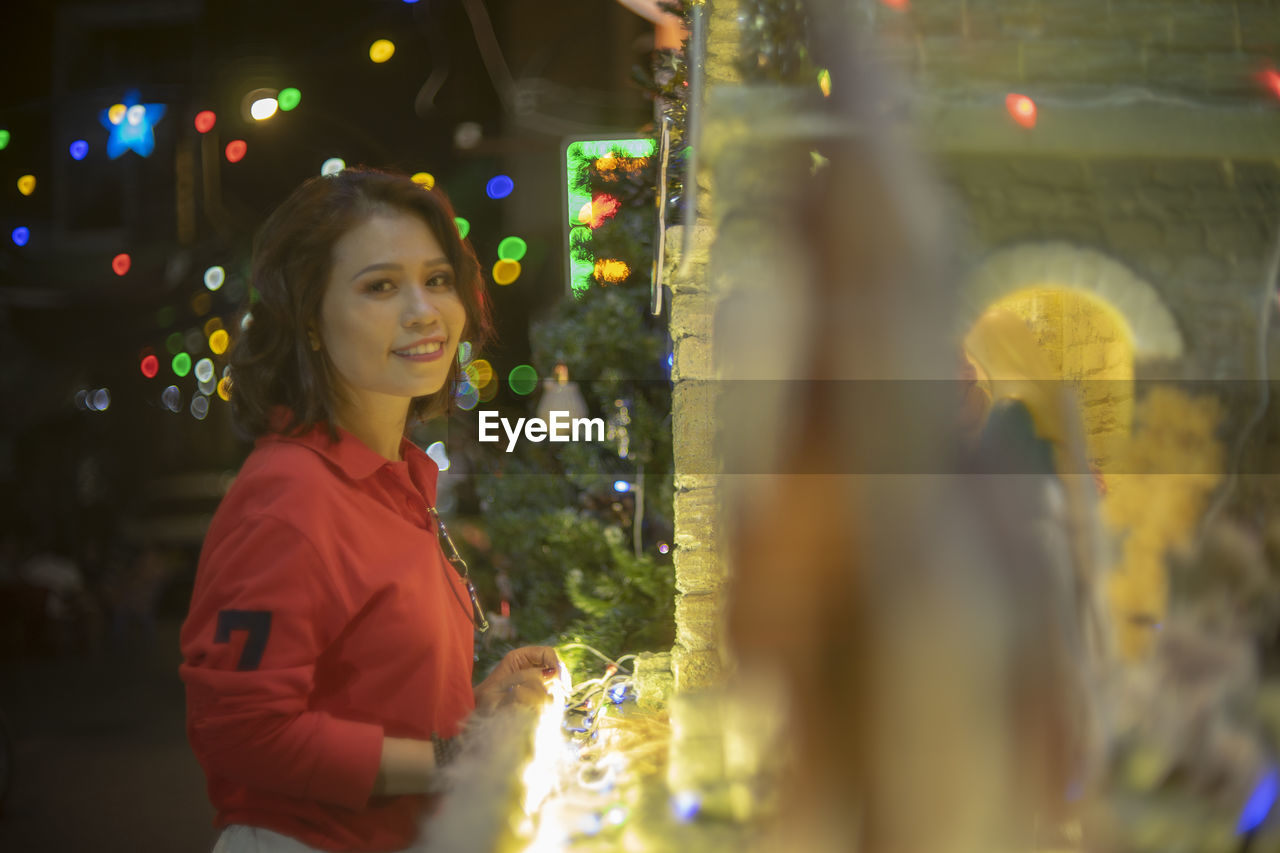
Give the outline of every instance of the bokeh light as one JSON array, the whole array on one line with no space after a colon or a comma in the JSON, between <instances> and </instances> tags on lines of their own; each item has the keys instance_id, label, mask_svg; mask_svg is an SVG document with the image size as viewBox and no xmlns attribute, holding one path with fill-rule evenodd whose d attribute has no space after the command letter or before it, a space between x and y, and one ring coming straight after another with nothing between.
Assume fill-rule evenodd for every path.
<instances>
[{"instance_id":1,"label":"bokeh light","mask_svg":"<svg viewBox=\"0 0 1280 853\"><path fill-rule=\"evenodd\" d=\"M240 162L245 156L247 152L247 142L237 139L229 142L225 147L225 156L227 161L234 164Z\"/></svg>"},{"instance_id":2,"label":"bokeh light","mask_svg":"<svg viewBox=\"0 0 1280 853\"><path fill-rule=\"evenodd\" d=\"M441 441L435 441L427 447L425 452L432 460L436 462L439 472L447 471L450 467L451 463L448 457L444 443Z\"/></svg>"},{"instance_id":3,"label":"bokeh light","mask_svg":"<svg viewBox=\"0 0 1280 853\"><path fill-rule=\"evenodd\" d=\"M332 157L325 160L321 167L320 173L325 176L337 174L346 168L345 162L342 158L336 157Z\"/></svg>"},{"instance_id":4,"label":"bokeh light","mask_svg":"<svg viewBox=\"0 0 1280 853\"><path fill-rule=\"evenodd\" d=\"M82 139L79 139L72 142L69 147L69 153L73 160L80 161L84 160L89 150L88 142Z\"/></svg>"},{"instance_id":5,"label":"bokeh light","mask_svg":"<svg viewBox=\"0 0 1280 853\"><path fill-rule=\"evenodd\" d=\"M599 193L593 197L591 201L584 204L578 212L577 221L593 229L600 227L604 222L616 215L621 208L621 201L613 195L606 193Z\"/></svg>"},{"instance_id":6,"label":"bokeh light","mask_svg":"<svg viewBox=\"0 0 1280 853\"><path fill-rule=\"evenodd\" d=\"M126 253L120 253L113 257L111 264L113 272L118 276L125 276L131 267L131 256Z\"/></svg>"},{"instance_id":7,"label":"bokeh light","mask_svg":"<svg viewBox=\"0 0 1280 853\"><path fill-rule=\"evenodd\" d=\"M1280 99L1280 72L1273 68L1267 68L1259 73L1259 79L1268 90L1276 97Z\"/></svg>"},{"instance_id":8,"label":"bokeh light","mask_svg":"<svg viewBox=\"0 0 1280 853\"><path fill-rule=\"evenodd\" d=\"M369 49L369 58L376 64L386 63L394 54L395 50L394 43L386 39L378 39L372 43Z\"/></svg>"},{"instance_id":9,"label":"bokeh light","mask_svg":"<svg viewBox=\"0 0 1280 853\"><path fill-rule=\"evenodd\" d=\"M170 411L176 413L181 409L181 390L175 385L170 385L164 389L161 395L162 404Z\"/></svg>"},{"instance_id":10,"label":"bokeh light","mask_svg":"<svg viewBox=\"0 0 1280 853\"><path fill-rule=\"evenodd\" d=\"M11 238L15 245L21 247L28 244L30 237L30 232L28 227L24 226L17 226L11 233Z\"/></svg>"},{"instance_id":11,"label":"bokeh light","mask_svg":"<svg viewBox=\"0 0 1280 853\"><path fill-rule=\"evenodd\" d=\"M460 239L466 239L469 233L470 227L469 221L462 217L455 217L455 222L458 228Z\"/></svg>"},{"instance_id":12,"label":"bokeh light","mask_svg":"<svg viewBox=\"0 0 1280 853\"><path fill-rule=\"evenodd\" d=\"M620 493L626 493L632 491L632 485L629 481L623 480L616 480L613 484L614 491Z\"/></svg>"},{"instance_id":13,"label":"bokeh light","mask_svg":"<svg viewBox=\"0 0 1280 853\"><path fill-rule=\"evenodd\" d=\"M180 352L173 357L171 364L172 370L175 375L179 377L185 377L190 373L192 366L191 356L185 352Z\"/></svg>"},{"instance_id":14,"label":"bokeh light","mask_svg":"<svg viewBox=\"0 0 1280 853\"><path fill-rule=\"evenodd\" d=\"M457 404L459 408L465 411L469 411L475 408L479 401L479 390L469 381L464 380L458 383L456 398Z\"/></svg>"},{"instance_id":15,"label":"bokeh light","mask_svg":"<svg viewBox=\"0 0 1280 853\"><path fill-rule=\"evenodd\" d=\"M197 394L192 398L190 406L190 412L193 417L198 420L204 420L208 414L209 404L209 398L201 394Z\"/></svg>"},{"instance_id":16,"label":"bokeh light","mask_svg":"<svg viewBox=\"0 0 1280 853\"><path fill-rule=\"evenodd\" d=\"M525 241L518 237L514 236L510 236L503 239L499 244L497 252L499 258L504 260L521 261L527 252L527 245Z\"/></svg>"},{"instance_id":17,"label":"bokeh light","mask_svg":"<svg viewBox=\"0 0 1280 853\"><path fill-rule=\"evenodd\" d=\"M205 322L203 328L203 332L206 337L210 337L215 331L225 328L223 321L220 317L214 316Z\"/></svg>"},{"instance_id":18,"label":"bokeh light","mask_svg":"<svg viewBox=\"0 0 1280 853\"><path fill-rule=\"evenodd\" d=\"M669 553L670 549L668 543L663 542L658 544L658 549L659 553L665 555Z\"/></svg>"},{"instance_id":19,"label":"bokeh light","mask_svg":"<svg viewBox=\"0 0 1280 853\"><path fill-rule=\"evenodd\" d=\"M29 196L34 192L36 185L36 179L34 175L26 174L18 178L17 183L18 191L24 196Z\"/></svg>"},{"instance_id":20,"label":"bokeh light","mask_svg":"<svg viewBox=\"0 0 1280 853\"><path fill-rule=\"evenodd\" d=\"M494 377L494 371L490 362L486 359L481 358L473 361L468 365L467 369L468 375L472 377L472 381L480 388L490 383Z\"/></svg>"},{"instance_id":21,"label":"bokeh light","mask_svg":"<svg viewBox=\"0 0 1280 853\"><path fill-rule=\"evenodd\" d=\"M73 398L75 404L78 409L82 411L88 409L87 402L88 391L85 389L80 389L75 394Z\"/></svg>"},{"instance_id":22,"label":"bokeh light","mask_svg":"<svg viewBox=\"0 0 1280 853\"><path fill-rule=\"evenodd\" d=\"M435 178L431 173L425 172L417 172L411 176L411 180L427 189L432 189L435 184Z\"/></svg>"},{"instance_id":23,"label":"bokeh light","mask_svg":"<svg viewBox=\"0 0 1280 853\"><path fill-rule=\"evenodd\" d=\"M123 103L117 103L108 108L107 115L109 123L113 125L119 125L124 119L127 109Z\"/></svg>"},{"instance_id":24,"label":"bokeh light","mask_svg":"<svg viewBox=\"0 0 1280 853\"><path fill-rule=\"evenodd\" d=\"M166 338L166 348L170 354L175 355L181 351L184 343L184 337L182 333L175 331Z\"/></svg>"},{"instance_id":25,"label":"bokeh light","mask_svg":"<svg viewBox=\"0 0 1280 853\"><path fill-rule=\"evenodd\" d=\"M159 359L153 354L148 354L142 358L140 365L140 369L143 376L149 379L154 377L158 374L159 366Z\"/></svg>"},{"instance_id":26,"label":"bokeh light","mask_svg":"<svg viewBox=\"0 0 1280 853\"><path fill-rule=\"evenodd\" d=\"M496 381L491 381L479 388L479 401L488 403L495 398L501 387L501 383Z\"/></svg>"},{"instance_id":27,"label":"bokeh light","mask_svg":"<svg viewBox=\"0 0 1280 853\"><path fill-rule=\"evenodd\" d=\"M217 384L217 393L220 398L225 401L230 401L231 385L231 379L227 376L222 377Z\"/></svg>"},{"instance_id":28,"label":"bokeh light","mask_svg":"<svg viewBox=\"0 0 1280 853\"><path fill-rule=\"evenodd\" d=\"M538 380L537 372L533 366L526 364L522 364L512 368L508 376L508 385L515 394L522 396L528 395L536 389Z\"/></svg>"},{"instance_id":29,"label":"bokeh light","mask_svg":"<svg viewBox=\"0 0 1280 853\"><path fill-rule=\"evenodd\" d=\"M109 408L111 400L109 390L105 388L95 390L90 398L92 402L92 408L97 411L104 412Z\"/></svg>"},{"instance_id":30,"label":"bokeh light","mask_svg":"<svg viewBox=\"0 0 1280 853\"><path fill-rule=\"evenodd\" d=\"M518 261L502 259L496 262L493 267L492 274L495 283L499 285L508 285L516 281L520 274L521 267Z\"/></svg>"},{"instance_id":31,"label":"bokeh light","mask_svg":"<svg viewBox=\"0 0 1280 853\"><path fill-rule=\"evenodd\" d=\"M210 110L202 110L195 115L194 123L195 128L199 133L204 134L212 130L216 123L216 114Z\"/></svg>"},{"instance_id":32,"label":"bokeh light","mask_svg":"<svg viewBox=\"0 0 1280 853\"><path fill-rule=\"evenodd\" d=\"M207 291L200 291L192 296L190 302L191 307L196 316L203 316L209 313L212 307L212 295Z\"/></svg>"},{"instance_id":33,"label":"bokeh light","mask_svg":"<svg viewBox=\"0 0 1280 853\"><path fill-rule=\"evenodd\" d=\"M1011 93L1006 96L1006 108L1015 121L1023 127L1029 129L1035 126L1037 119L1037 109L1033 100L1027 96L1015 93Z\"/></svg>"},{"instance_id":34,"label":"bokeh light","mask_svg":"<svg viewBox=\"0 0 1280 853\"><path fill-rule=\"evenodd\" d=\"M824 97L829 97L831 92L831 77L828 69L821 69L818 73L818 82L820 90Z\"/></svg>"},{"instance_id":35,"label":"bokeh light","mask_svg":"<svg viewBox=\"0 0 1280 853\"><path fill-rule=\"evenodd\" d=\"M254 100L249 109L250 116L255 120L259 121L263 121L270 118L276 114L279 105L277 99L273 97L263 97Z\"/></svg>"},{"instance_id":36,"label":"bokeh light","mask_svg":"<svg viewBox=\"0 0 1280 853\"><path fill-rule=\"evenodd\" d=\"M214 376L214 366L212 360L206 357L199 360L195 365L194 369L195 375L198 381L203 383L212 380Z\"/></svg>"},{"instance_id":37,"label":"bokeh light","mask_svg":"<svg viewBox=\"0 0 1280 853\"><path fill-rule=\"evenodd\" d=\"M695 791L683 791L672 796L670 802L673 815L682 822L690 822L698 813L701 806L701 796Z\"/></svg>"},{"instance_id":38,"label":"bokeh light","mask_svg":"<svg viewBox=\"0 0 1280 853\"><path fill-rule=\"evenodd\" d=\"M229 335L225 329L218 329L209 335L208 344L210 351L217 355L221 355L226 352L229 344Z\"/></svg>"},{"instance_id":39,"label":"bokeh light","mask_svg":"<svg viewBox=\"0 0 1280 853\"><path fill-rule=\"evenodd\" d=\"M279 92L278 99L278 106L281 111L291 111L299 105L301 97L300 91L295 87L287 87Z\"/></svg>"},{"instance_id":40,"label":"bokeh light","mask_svg":"<svg viewBox=\"0 0 1280 853\"><path fill-rule=\"evenodd\" d=\"M218 380L211 375L208 379L198 379L197 382L199 393L208 397L214 394L216 390Z\"/></svg>"},{"instance_id":41,"label":"bokeh light","mask_svg":"<svg viewBox=\"0 0 1280 853\"><path fill-rule=\"evenodd\" d=\"M508 196L513 192L514 186L514 182L509 176L503 175L497 175L489 180L486 185L486 193L489 198L494 199L501 199Z\"/></svg>"},{"instance_id":42,"label":"bokeh light","mask_svg":"<svg viewBox=\"0 0 1280 853\"><path fill-rule=\"evenodd\" d=\"M204 346L206 341L199 328L191 328L186 331L183 336L184 349L189 352L199 352Z\"/></svg>"},{"instance_id":43,"label":"bokeh light","mask_svg":"<svg viewBox=\"0 0 1280 853\"><path fill-rule=\"evenodd\" d=\"M214 265L206 269L203 276L203 280L206 288L211 291L216 291L224 284L226 277L225 271L223 267Z\"/></svg>"},{"instance_id":44,"label":"bokeh light","mask_svg":"<svg viewBox=\"0 0 1280 853\"><path fill-rule=\"evenodd\" d=\"M464 365L471 360L472 354L472 344L468 341L464 341L460 343L458 350L458 359L459 363Z\"/></svg>"},{"instance_id":45,"label":"bokeh light","mask_svg":"<svg viewBox=\"0 0 1280 853\"><path fill-rule=\"evenodd\" d=\"M7 148L11 138L10 132L6 129L0 129L0 150Z\"/></svg>"}]
</instances>

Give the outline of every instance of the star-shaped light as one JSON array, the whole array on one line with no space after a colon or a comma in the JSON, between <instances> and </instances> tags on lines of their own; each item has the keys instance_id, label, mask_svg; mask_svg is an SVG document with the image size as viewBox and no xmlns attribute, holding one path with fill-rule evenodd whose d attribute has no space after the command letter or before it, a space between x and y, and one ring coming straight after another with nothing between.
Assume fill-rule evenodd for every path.
<instances>
[{"instance_id":1,"label":"star-shaped light","mask_svg":"<svg viewBox=\"0 0 1280 853\"><path fill-rule=\"evenodd\" d=\"M154 148L153 125L165 115L166 104L140 104L138 90L132 90L124 96L122 101L100 112L100 122L110 133L107 145L107 153L110 159L116 159L128 149L132 149L141 156L148 157Z\"/></svg>"}]
</instances>

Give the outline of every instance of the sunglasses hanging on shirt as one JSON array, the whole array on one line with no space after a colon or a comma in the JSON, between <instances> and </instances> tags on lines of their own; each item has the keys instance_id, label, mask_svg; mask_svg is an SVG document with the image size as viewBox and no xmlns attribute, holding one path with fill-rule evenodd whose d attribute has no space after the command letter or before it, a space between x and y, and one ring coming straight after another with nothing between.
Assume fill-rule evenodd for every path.
<instances>
[{"instance_id":1,"label":"sunglasses hanging on shirt","mask_svg":"<svg viewBox=\"0 0 1280 853\"><path fill-rule=\"evenodd\" d=\"M471 620L477 631L483 633L489 629L489 623L479 602L475 587L469 576L469 569L466 563L449 534L435 507L427 506L428 513L436 524L446 557L464 581L470 600L472 611Z\"/></svg>"}]
</instances>

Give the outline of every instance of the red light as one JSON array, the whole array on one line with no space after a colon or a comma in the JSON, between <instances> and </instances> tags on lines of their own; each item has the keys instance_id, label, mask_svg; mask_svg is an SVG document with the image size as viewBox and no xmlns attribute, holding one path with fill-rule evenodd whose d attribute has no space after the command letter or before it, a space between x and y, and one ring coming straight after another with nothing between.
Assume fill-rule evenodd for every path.
<instances>
[{"instance_id":1,"label":"red light","mask_svg":"<svg viewBox=\"0 0 1280 853\"><path fill-rule=\"evenodd\" d=\"M1025 95L1012 93L1006 96L1006 107L1013 119L1020 125L1029 129L1035 126L1037 118L1037 109L1033 100Z\"/></svg>"},{"instance_id":2,"label":"red light","mask_svg":"<svg viewBox=\"0 0 1280 853\"><path fill-rule=\"evenodd\" d=\"M1269 68L1259 72L1258 77L1263 84L1278 98L1280 98L1280 72L1273 68Z\"/></svg>"},{"instance_id":3,"label":"red light","mask_svg":"<svg viewBox=\"0 0 1280 853\"><path fill-rule=\"evenodd\" d=\"M195 129L202 134L209 132L214 126L216 122L216 114L210 110L202 110L195 116L194 123Z\"/></svg>"},{"instance_id":4,"label":"red light","mask_svg":"<svg viewBox=\"0 0 1280 853\"><path fill-rule=\"evenodd\" d=\"M233 140L226 145L225 154L227 160L231 163L237 163L244 157L247 151L247 144L242 140Z\"/></svg>"},{"instance_id":5,"label":"red light","mask_svg":"<svg viewBox=\"0 0 1280 853\"><path fill-rule=\"evenodd\" d=\"M159 367L159 361L156 355L151 354L145 356L141 361L140 368L143 375L148 379L153 378L157 375Z\"/></svg>"},{"instance_id":6,"label":"red light","mask_svg":"<svg viewBox=\"0 0 1280 853\"><path fill-rule=\"evenodd\" d=\"M578 214L578 221L593 229L600 227L604 222L615 215L621 207L621 202L615 197L606 193L599 193L591 201L583 205Z\"/></svg>"},{"instance_id":7,"label":"red light","mask_svg":"<svg viewBox=\"0 0 1280 853\"><path fill-rule=\"evenodd\" d=\"M122 253L117 255L112 259L111 266L116 275L123 276L128 272L131 266L131 257L126 253Z\"/></svg>"},{"instance_id":8,"label":"red light","mask_svg":"<svg viewBox=\"0 0 1280 853\"><path fill-rule=\"evenodd\" d=\"M909 4L908 0L881 0L884 6L900 11L905 10Z\"/></svg>"}]
</instances>

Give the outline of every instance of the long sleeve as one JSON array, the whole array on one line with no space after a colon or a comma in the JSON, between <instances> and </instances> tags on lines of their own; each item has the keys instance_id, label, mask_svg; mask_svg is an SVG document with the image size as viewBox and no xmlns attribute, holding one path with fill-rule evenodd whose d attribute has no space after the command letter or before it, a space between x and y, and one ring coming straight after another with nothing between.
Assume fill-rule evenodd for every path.
<instances>
[{"instance_id":1,"label":"long sleeve","mask_svg":"<svg viewBox=\"0 0 1280 853\"><path fill-rule=\"evenodd\" d=\"M186 686L189 734L195 753L210 776L261 790L353 808L363 807L370 796L379 767L384 730L380 725L340 719L308 707L318 658L344 627L350 602L344 602L330 570L307 537L290 524L266 515L226 526L214 525L201 557L190 612L182 630L180 674Z\"/></svg>"}]
</instances>

